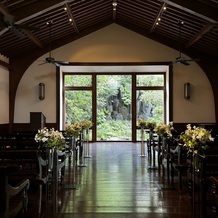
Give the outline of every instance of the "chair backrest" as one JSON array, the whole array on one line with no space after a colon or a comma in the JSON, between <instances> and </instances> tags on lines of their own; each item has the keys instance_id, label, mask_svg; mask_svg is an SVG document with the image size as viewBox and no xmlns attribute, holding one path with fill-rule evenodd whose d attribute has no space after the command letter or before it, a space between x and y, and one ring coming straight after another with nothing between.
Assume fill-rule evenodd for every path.
<instances>
[{"instance_id":1,"label":"chair backrest","mask_svg":"<svg viewBox=\"0 0 218 218\"><path fill-rule=\"evenodd\" d=\"M47 180L48 180L49 164L48 155L46 151L39 151L41 150L37 151L38 165L38 171L39 169L38 175L38 179L40 179L42 183L46 184Z\"/></svg>"},{"instance_id":2,"label":"chair backrest","mask_svg":"<svg viewBox=\"0 0 218 218\"><path fill-rule=\"evenodd\" d=\"M29 202L25 199L23 198L27 198L26 192L29 187L29 181L28 179L24 180L21 180L19 184L14 187L14 186L9 185L8 180L8 174L9 176L11 172L14 172L20 170L20 165L8 166L5 165L0 167L1 180L0 181L0 217L8 218L9 217L15 217L23 207L25 210L27 206L26 202ZM15 196L19 196L19 198L15 198L17 200L14 200L14 195ZM20 195L21 191L24 194Z\"/></svg>"},{"instance_id":3,"label":"chair backrest","mask_svg":"<svg viewBox=\"0 0 218 218\"><path fill-rule=\"evenodd\" d=\"M0 182L0 215L6 214L5 213L6 207L6 200L7 202L6 197L7 199L6 189L8 182L8 177L6 172L6 168L4 167L0 167L0 173L1 177ZM1 217L3 216L0 216L0 218Z\"/></svg>"}]
</instances>

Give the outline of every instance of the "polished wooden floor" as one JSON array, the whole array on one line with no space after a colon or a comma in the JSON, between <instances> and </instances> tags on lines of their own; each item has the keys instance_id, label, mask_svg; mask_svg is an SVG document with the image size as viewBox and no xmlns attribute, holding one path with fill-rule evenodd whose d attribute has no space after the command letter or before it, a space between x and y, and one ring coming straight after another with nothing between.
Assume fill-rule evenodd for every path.
<instances>
[{"instance_id":1,"label":"polished wooden floor","mask_svg":"<svg viewBox=\"0 0 218 218\"><path fill-rule=\"evenodd\" d=\"M173 183L166 169L166 160L164 163L165 169L163 170L158 168L157 160L154 162L147 153L147 149L145 145L145 152L146 156L142 157L141 143L121 142L108 142L106 143L100 142L98 143L91 143L89 146L90 150L89 154L91 157L81 158L81 161L74 165L69 155L66 160L64 183L58 186L57 195L50 196L49 199L45 199L46 193L50 193L49 188L43 187L44 196L42 206L42 214L38 216L37 207L37 188L29 190L29 205L28 214L24 217L29 218L72 218L152 218L210 218L215 217L210 215L200 216L202 205L198 203L191 204L190 197L187 186L187 181L183 178L183 188L181 193L179 188L177 175ZM87 154L84 150L83 154L86 156Z\"/></svg>"},{"instance_id":2,"label":"polished wooden floor","mask_svg":"<svg viewBox=\"0 0 218 218\"><path fill-rule=\"evenodd\" d=\"M106 143L93 143L89 145L91 158L83 158L81 163L76 166L76 176L73 180L72 164L67 161L66 166L64 186L60 187L56 212L55 217L66 218L70 217L79 218L159 218L177 218L192 217L189 195L184 189L184 193L180 194L178 187L177 180L172 185L166 174L156 169L150 168L148 157L141 157L141 143L122 142ZM50 209L46 217L54 217Z\"/></svg>"}]
</instances>

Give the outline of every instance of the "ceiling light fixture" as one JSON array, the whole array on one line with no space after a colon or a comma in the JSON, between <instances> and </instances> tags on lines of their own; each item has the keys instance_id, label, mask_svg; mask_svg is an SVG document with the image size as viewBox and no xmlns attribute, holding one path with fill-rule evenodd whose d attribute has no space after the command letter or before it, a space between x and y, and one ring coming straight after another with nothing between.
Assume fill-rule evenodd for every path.
<instances>
[{"instance_id":1,"label":"ceiling light fixture","mask_svg":"<svg viewBox=\"0 0 218 218\"><path fill-rule=\"evenodd\" d=\"M166 3L163 3L159 11L159 12L155 21L156 25L159 25L159 21L160 22L164 12L167 8L165 4Z\"/></svg>"},{"instance_id":2,"label":"ceiling light fixture","mask_svg":"<svg viewBox=\"0 0 218 218\"><path fill-rule=\"evenodd\" d=\"M113 11L116 11L117 5L117 1L115 0L113 2L112 1Z\"/></svg>"},{"instance_id":3,"label":"ceiling light fixture","mask_svg":"<svg viewBox=\"0 0 218 218\"><path fill-rule=\"evenodd\" d=\"M48 26L48 27L52 25L53 24L53 20L48 21L46 22L46 26Z\"/></svg>"}]
</instances>

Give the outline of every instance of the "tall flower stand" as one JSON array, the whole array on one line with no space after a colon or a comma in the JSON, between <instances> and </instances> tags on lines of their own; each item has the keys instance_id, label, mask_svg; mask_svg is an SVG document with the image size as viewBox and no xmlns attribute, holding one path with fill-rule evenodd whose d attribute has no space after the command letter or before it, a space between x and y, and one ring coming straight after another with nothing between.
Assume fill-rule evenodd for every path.
<instances>
[{"instance_id":1,"label":"tall flower stand","mask_svg":"<svg viewBox=\"0 0 218 218\"><path fill-rule=\"evenodd\" d=\"M50 198L52 201L52 206L53 214L55 214L56 209L56 205L54 204L53 206L55 193L54 184L56 183L53 172L54 170L54 158L55 152L54 148L49 147L45 147L46 146L41 143L38 149L38 157L40 168L40 174L38 182L39 187L37 191L37 196L38 200L37 207L37 217L41 217L42 213L42 207L43 185L45 185L45 214L46 218L49 213L48 208Z\"/></svg>"},{"instance_id":2,"label":"tall flower stand","mask_svg":"<svg viewBox=\"0 0 218 218\"><path fill-rule=\"evenodd\" d=\"M85 140L85 153L84 158L89 158L93 157L90 155L89 142L89 128L85 130L85 138L84 136Z\"/></svg>"},{"instance_id":3,"label":"tall flower stand","mask_svg":"<svg viewBox=\"0 0 218 218\"><path fill-rule=\"evenodd\" d=\"M167 178L169 179L170 175L170 161L171 157L170 150L169 138L165 136L163 136L162 139L163 140L162 143L162 148L163 156L166 160Z\"/></svg>"},{"instance_id":4,"label":"tall flower stand","mask_svg":"<svg viewBox=\"0 0 218 218\"><path fill-rule=\"evenodd\" d=\"M161 151L162 155L161 154L162 158L161 163L163 170L163 174L165 174L164 168L165 168L164 164L165 166L166 164L166 171L168 180L170 176L170 162L171 158L170 147L170 141L169 137L165 136L162 136L162 153Z\"/></svg>"},{"instance_id":5,"label":"tall flower stand","mask_svg":"<svg viewBox=\"0 0 218 218\"><path fill-rule=\"evenodd\" d=\"M42 216L41 215L42 209L42 201L41 203L42 197L43 189L42 185L45 184L45 194L46 198L45 207L45 212L46 216L48 213L48 209L49 199L52 195L53 188L52 190L50 189L54 187L52 186L50 186L50 181L52 177L53 164L54 150L49 147L43 147L43 144L41 144L39 148L41 155L43 161L46 162L46 172L45 172L47 176L43 179L45 183L41 182L39 184L39 188L37 197L40 199L37 206L38 206L38 217ZM44 164L43 165L44 167Z\"/></svg>"},{"instance_id":6,"label":"tall flower stand","mask_svg":"<svg viewBox=\"0 0 218 218\"><path fill-rule=\"evenodd\" d=\"M77 185L76 178L76 169L77 171L76 164L77 154L76 141L75 137L70 137L69 140L70 147L72 148L72 162L70 157L69 159L68 166L68 179L67 184L65 181L64 187L67 189L76 189ZM71 165L72 163L72 167L71 169Z\"/></svg>"},{"instance_id":7,"label":"tall flower stand","mask_svg":"<svg viewBox=\"0 0 218 218\"><path fill-rule=\"evenodd\" d=\"M205 154L199 151L200 152L194 153L193 151L192 157L192 161L191 165L192 169L192 175L191 173L192 179L191 184L191 188L192 194L191 192L192 204L192 217L206 217L207 212L206 211L206 198L207 200L206 193L206 182L205 178L206 166L205 158L206 158ZM199 207L196 205L200 205Z\"/></svg>"},{"instance_id":8,"label":"tall flower stand","mask_svg":"<svg viewBox=\"0 0 218 218\"><path fill-rule=\"evenodd\" d=\"M83 149L84 151L83 147L84 141L84 135L82 130L79 136L79 138L76 143L79 150L79 155L78 160L79 158L79 164L76 166L81 167L86 167L86 166L83 162L83 157L82 159L83 155Z\"/></svg>"},{"instance_id":9,"label":"tall flower stand","mask_svg":"<svg viewBox=\"0 0 218 218\"><path fill-rule=\"evenodd\" d=\"M149 138L147 143L149 154L149 164L148 169L151 170L155 170L157 169L156 165L155 161L156 162L155 148L155 144L153 136L153 130L149 130Z\"/></svg>"},{"instance_id":10,"label":"tall flower stand","mask_svg":"<svg viewBox=\"0 0 218 218\"><path fill-rule=\"evenodd\" d=\"M58 202L57 198L58 182L57 163L58 165L58 155L56 149L53 154L53 165L52 174L53 190L52 200L53 202L53 214L56 214L57 212L58 207L57 202Z\"/></svg>"},{"instance_id":11,"label":"tall flower stand","mask_svg":"<svg viewBox=\"0 0 218 218\"><path fill-rule=\"evenodd\" d=\"M166 181L164 181L162 185L162 189L167 189L172 190L176 188L170 179L170 163L171 159L170 146L170 138L167 136L162 136L162 144L161 157L161 162L163 177L165 176L165 171L166 169L167 177ZM166 168L165 170L165 166L166 164Z\"/></svg>"},{"instance_id":12,"label":"tall flower stand","mask_svg":"<svg viewBox=\"0 0 218 218\"><path fill-rule=\"evenodd\" d=\"M146 157L145 152L145 148L144 135L144 128L141 128L141 153L140 157Z\"/></svg>"}]
</instances>

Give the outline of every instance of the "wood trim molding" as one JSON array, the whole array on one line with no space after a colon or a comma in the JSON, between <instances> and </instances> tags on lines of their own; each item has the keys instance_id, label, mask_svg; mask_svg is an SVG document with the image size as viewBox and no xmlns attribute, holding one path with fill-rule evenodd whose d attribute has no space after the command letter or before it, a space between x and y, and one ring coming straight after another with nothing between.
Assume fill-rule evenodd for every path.
<instances>
[{"instance_id":1,"label":"wood trim molding","mask_svg":"<svg viewBox=\"0 0 218 218\"><path fill-rule=\"evenodd\" d=\"M9 64L1 60L0 61L0 65L8 69L9 69Z\"/></svg>"}]
</instances>

